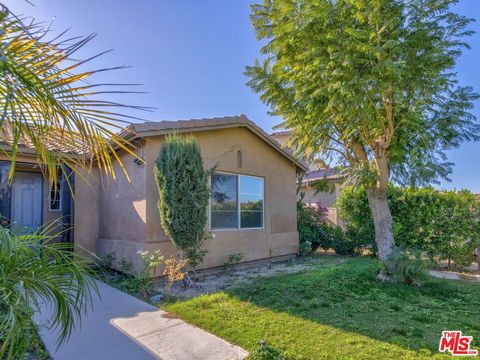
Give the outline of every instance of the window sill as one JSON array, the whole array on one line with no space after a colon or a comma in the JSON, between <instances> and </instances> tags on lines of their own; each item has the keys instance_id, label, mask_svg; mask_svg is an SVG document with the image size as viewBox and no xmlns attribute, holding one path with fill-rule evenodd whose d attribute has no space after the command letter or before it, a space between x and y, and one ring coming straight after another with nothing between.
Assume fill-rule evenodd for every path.
<instances>
[{"instance_id":1,"label":"window sill","mask_svg":"<svg viewBox=\"0 0 480 360\"><path fill-rule=\"evenodd\" d=\"M226 232L231 231L229 232L247 231L254 231L265 230L265 228L263 227L261 228L234 228L216 229L209 229L210 232Z\"/></svg>"}]
</instances>

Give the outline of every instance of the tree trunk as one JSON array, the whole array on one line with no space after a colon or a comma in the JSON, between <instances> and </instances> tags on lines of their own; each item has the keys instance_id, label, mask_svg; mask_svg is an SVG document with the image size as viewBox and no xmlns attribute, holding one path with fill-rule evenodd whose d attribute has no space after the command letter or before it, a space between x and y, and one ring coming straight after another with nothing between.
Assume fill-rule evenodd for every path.
<instances>
[{"instance_id":1,"label":"tree trunk","mask_svg":"<svg viewBox=\"0 0 480 360\"><path fill-rule=\"evenodd\" d=\"M394 249L394 243L392 223L392 217L388 202L387 194L389 178L389 172L387 156L383 150L376 153L375 161L378 171L378 180L375 185L367 189L367 196L374 224L375 238L378 249L378 256L382 263L386 261L392 253ZM379 279L384 281L388 279L388 270L386 273L383 269L378 276Z\"/></svg>"},{"instance_id":2,"label":"tree trunk","mask_svg":"<svg viewBox=\"0 0 480 360\"><path fill-rule=\"evenodd\" d=\"M374 150L374 160L378 173L378 178L376 182L366 189L369 206L371 211L374 224L375 236L375 240L377 245L379 258L383 264L392 253L394 249L394 243L392 223L392 218L388 202L387 195L388 186L390 175L388 161L388 141L382 140L377 143ZM355 155L357 161L368 163L370 162L368 155L363 145L358 141L352 143L352 149ZM384 281L389 279L389 274L382 269L378 278Z\"/></svg>"},{"instance_id":3,"label":"tree trunk","mask_svg":"<svg viewBox=\"0 0 480 360\"><path fill-rule=\"evenodd\" d=\"M367 189L367 195L370 208L371 209L375 232L375 239L378 249L379 259L383 262L385 262L392 252L394 248L394 242L392 224L392 218L387 199L387 193L386 189L380 189Z\"/></svg>"}]
</instances>

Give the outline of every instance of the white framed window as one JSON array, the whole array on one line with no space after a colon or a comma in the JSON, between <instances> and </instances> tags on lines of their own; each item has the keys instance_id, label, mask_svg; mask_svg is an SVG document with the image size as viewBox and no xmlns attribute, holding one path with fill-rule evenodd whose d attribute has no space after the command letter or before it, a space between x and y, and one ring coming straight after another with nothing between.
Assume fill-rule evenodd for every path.
<instances>
[{"instance_id":1,"label":"white framed window","mask_svg":"<svg viewBox=\"0 0 480 360\"><path fill-rule=\"evenodd\" d=\"M210 230L243 229L262 229L264 226L264 178L245 175L222 173L216 173L211 176L211 184L210 219Z\"/></svg>"},{"instance_id":2,"label":"white framed window","mask_svg":"<svg viewBox=\"0 0 480 360\"><path fill-rule=\"evenodd\" d=\"M59 174L57 178L57 182L51 185L50 189L49 198L49 211L61 211L62 207L62 183L63 183L61 174Z\"/></svg>"}]
</instances>

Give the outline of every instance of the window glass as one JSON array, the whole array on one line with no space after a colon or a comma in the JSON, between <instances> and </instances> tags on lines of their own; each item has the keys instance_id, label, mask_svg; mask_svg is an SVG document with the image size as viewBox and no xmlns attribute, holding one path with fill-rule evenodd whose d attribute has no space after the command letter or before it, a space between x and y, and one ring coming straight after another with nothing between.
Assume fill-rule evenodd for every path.
<instances>
[{"instance_id":1,"label":"window glass","mask_svg":"<svg viewBox=\"0 0 480 360\"><path fill-rule=\"evenodd\" d=\"M238 210L237 189L238 177L234 175L214 174L211 179L212 196L211 207L211 229L223 229L238 228Z\"/></svg>"},{"instance_id":2,"label":"window glass","mask_svg":"<svg viewBox=\"0 0 480 360\"><path fill-rule=\"evenodd\" d=\"M241 228L259 228L263 227L263 179L261 178L246 176L240 176L240 216Z\"/></svg>"},{"instance_id":3,"label":"window glass","mask_svg":"<svg viewBox=\"0 0 480 360\"><path fill-rule=\"evenodd\" d=\"M263 178L249 176L220 174L217 173L211 176L211 187L212 191L210 221L212 230L218 229L261 228L263 227L264 196L263 192L264 182Z\"/></svg>"}]
</instances>

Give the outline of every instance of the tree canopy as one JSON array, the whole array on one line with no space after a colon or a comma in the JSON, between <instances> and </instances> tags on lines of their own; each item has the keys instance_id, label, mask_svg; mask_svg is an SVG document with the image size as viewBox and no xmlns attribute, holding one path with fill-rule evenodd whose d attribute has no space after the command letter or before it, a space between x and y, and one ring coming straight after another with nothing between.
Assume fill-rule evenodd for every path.
<instances>
[{"instance_id":1,"label":"tree canopy","mask_svg":"<svg viewBox=\"0 0 480 360\"><path fill-rule=\"evenodd\" d=\"M456 80L454 66L463 49L468 47L463 38L473 33L467 27L472 20L453 12L451 6L456 0L375 0L265 0L263 4L253 5L251 17L258 39L266 42L261 51L266 57L263 62L247 68L250 86L261 95L262 100L270 105L273 114L281 116L284 120L279 126L293 131L291 141L299 146L299 150L311 154L320 152L323 157L338 159L339 163L378 173L364 162L373 159L379 150L387 152L392 177L400 183L423 184L446 178L451 171L452 164L447 161L445 151L459 146L462 141L479 139L480 128L470 111L477 96L470 87L460 86Z\"/></svg>"},{"instance_id":2,"label":"tree canopy","mask_svg":"<svg viewBox=\"0 0 480 360\"><path fill-rule=\"evenodd\" d=\"M365 185L375 225L375 234L380 257L383 261L392 253L394 246L391 215L387 200L388 182L393 179L402 184L421 185L434 182L449 175L452 165L446 158L446 150L457 147L464 141L479 140L480 128L476 119L470 112L478 95L469 87L461 86L456 78L454 67L457 59L468 46L464 39L473 33L468 27L472 20L452 11L453 0L264 0L262 4L252 5L251 19L258 39L264 42L262 49L263 60L247 68L246 73L250 78L249 84L270 107L273 114L283 117L279 127L291 131L290 143L304 156L318 156L346 167L351 183Z\"/></svg>"}]
</instances>

